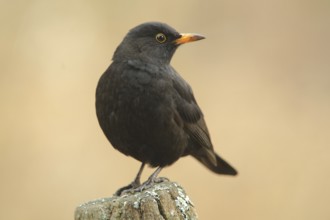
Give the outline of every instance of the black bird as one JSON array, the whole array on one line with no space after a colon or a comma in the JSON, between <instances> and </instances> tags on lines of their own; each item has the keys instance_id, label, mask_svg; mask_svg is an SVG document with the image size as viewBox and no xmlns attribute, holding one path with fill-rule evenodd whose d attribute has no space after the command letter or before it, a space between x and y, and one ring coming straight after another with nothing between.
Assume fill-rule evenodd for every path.
<instances>
[{"instance_id":1,"label":"black bird","mask_svg":"<svg viewBox=\"0 0 330 220\"><path fill-rule=\"evenodd\" d=\"M167 24L156 22L148 22L131 29L117 48L113 56L112 63L101 77L98 83L96 93L96 110L99 123L104 133L115 149L142 162L140 169L134 181L129 185L119 190L116 194L120 194L123 190L132 188L136 190L141 190L155 181L156 177L163 167L171 165L181 157L191 155L212 171L218 174L233 175L237 174L236 170L214 152L209 133L202 112L195 99L191 88L187 82L180 76L170 64L171 59L177 48L182 44L204 39L200 34L181 34ZM158 168L144 184L140 185L140 176L145 164Z\"/></svg>"}]
</instances>

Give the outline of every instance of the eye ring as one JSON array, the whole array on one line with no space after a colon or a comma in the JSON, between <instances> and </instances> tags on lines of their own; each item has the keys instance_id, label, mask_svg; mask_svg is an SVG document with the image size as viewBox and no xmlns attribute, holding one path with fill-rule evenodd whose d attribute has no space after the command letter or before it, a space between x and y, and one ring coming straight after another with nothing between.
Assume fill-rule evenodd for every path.
<instances>
[{"instance_id":1,"label":"eye ring","mask_svg":"<svg viewBox=\"0 0 330 220\"><path fill-rule=\"evenodd\" d=\"M164 43L167 39L165 35L166 34L160 33L158 33L155 37L156 40L160 43Z\"/></svg>"}]
</instances>

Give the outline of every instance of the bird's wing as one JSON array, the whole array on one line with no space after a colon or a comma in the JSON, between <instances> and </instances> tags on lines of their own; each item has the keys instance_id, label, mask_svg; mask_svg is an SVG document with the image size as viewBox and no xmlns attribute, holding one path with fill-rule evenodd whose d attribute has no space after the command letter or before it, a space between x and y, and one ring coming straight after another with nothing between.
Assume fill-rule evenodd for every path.
<instances>
[{"instance_id":1,"label":"bird's wing","mask_svg":"<svg viewBox=\"0 0 330 220\"><path fill-rule=\"evenodd\" d=\"M216 160L209 134L204 118L203 114L196 101L193 94L191 87L177 74L173 80L173 85L178 95L176 101L177 110L180 116L184 123L184 128L189 136L194 148L210 160L214 164L216 164Z\"/></svg>"}]
</instances>

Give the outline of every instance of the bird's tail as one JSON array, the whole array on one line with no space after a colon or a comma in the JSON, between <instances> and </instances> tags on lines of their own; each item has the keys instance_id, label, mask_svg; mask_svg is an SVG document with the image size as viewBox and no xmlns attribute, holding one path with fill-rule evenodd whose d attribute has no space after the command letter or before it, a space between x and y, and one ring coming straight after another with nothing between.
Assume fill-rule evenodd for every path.
<instances>
[{"instance_id":1,"label":"bird's tail","mask_svg":"<svg viewBox=\"0 0 330 220\"><path fill-rule=\"evenodd\" d=\"M229 175L237 175L237 171L230 165L228 163L215 153L214 154L216 159L216 163L213 161L208 158L210 157L198 155L191 155L203 164L209 169L214 172L218 174Z\"/></svg>"}]
</instances>

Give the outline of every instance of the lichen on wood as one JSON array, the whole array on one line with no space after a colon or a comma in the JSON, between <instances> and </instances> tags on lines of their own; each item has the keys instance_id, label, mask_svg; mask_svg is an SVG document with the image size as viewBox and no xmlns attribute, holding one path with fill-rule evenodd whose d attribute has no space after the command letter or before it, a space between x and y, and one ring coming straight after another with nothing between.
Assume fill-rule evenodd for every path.
<instances>
[{"instance_id":1,"label":"lichen on wood","mask_svg":"<svg viewBox=\"0 0 330 220\"><path fill-rule=\"evenodd\" d=\"M159 183L156 183L141 192L133 192L129 191L120 196L114 196L112 197L99 199L85 203L76 208L75 215L75 220L113 220L122 219L126 220L130 219L139 220L186 220L191 219L193 220L198 219L194 206L182 187L176 183L165 180Z\"/></svg>"}]
</instances>

